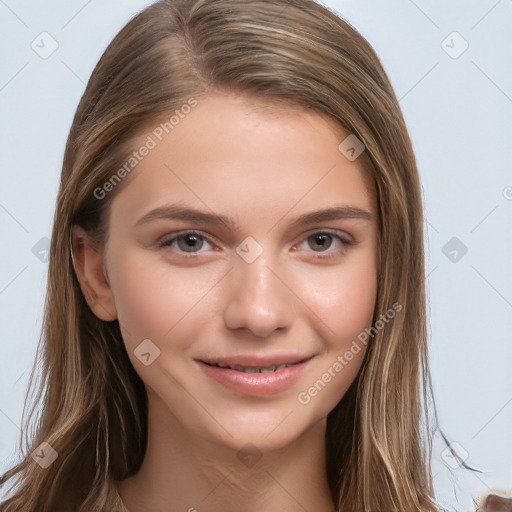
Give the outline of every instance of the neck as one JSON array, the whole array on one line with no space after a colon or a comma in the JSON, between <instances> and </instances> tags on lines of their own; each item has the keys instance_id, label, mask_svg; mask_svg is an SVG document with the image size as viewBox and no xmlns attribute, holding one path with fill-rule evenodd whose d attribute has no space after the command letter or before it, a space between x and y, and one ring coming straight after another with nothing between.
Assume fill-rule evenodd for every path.
<instances>
[{"instance_id":1,"label":"neck","mask_svg":"<svg viewBox=\"0 0 512 512\"><path fill-rule=\"evenodd\" d=\"M302 512L309 509L318 512L331 512L335 509L329 490L325 467L325 421L315 425L293 442L276 450L261 452L256 448L247 447L247 452L240 452L197 437L184 430L177 420L169 414L168 409L153 396L149 401L148 430L148 444L143 462L137 474L122 481L119 486L119 494L128 512L184 512L238 512L242 510L246 512ZM166 414L165 421L161 420L165 409Z\"/></svg>"}]
</instances>

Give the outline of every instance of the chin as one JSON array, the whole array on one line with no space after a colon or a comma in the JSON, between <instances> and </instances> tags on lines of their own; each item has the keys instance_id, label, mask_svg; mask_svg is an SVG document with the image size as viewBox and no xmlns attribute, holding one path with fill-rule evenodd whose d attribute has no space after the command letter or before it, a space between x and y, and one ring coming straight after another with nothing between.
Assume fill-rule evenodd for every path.
<instances>
[{"instance_id":1,"label":"chin","mask_svg":"<svg viewBox=\"0 0 512 512\"><path fill-rule=\"evenodd\" d=\"M238 452L245 449L250 451L252 447L262 454L283 449L292 444L300 441L303 436L313 428L322 428L322 436L325 429L327 412L316 411L315 416L305 415L305 411L303 406L293 404L286 407L281 407L264 411L236 411L232 410L217 416L217 421L213 421L209 418L203 418L196 423L193 429L195 434L209 442Z\"/></svg>"}]
</instances>

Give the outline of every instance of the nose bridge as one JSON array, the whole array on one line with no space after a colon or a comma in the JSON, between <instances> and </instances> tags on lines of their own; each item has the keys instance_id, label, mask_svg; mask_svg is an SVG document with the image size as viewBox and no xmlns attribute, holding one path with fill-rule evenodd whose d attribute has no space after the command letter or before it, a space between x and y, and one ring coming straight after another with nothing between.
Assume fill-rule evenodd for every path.
<instances>
[{"instance_id":1,"label":"nose bridge","mask_svg":"<svg viewBox=\"0 0 512 512\"><path fill-rule=\"evenodd\" d=\"M240 262L236 273L237 281L238 295L243 296L252 297L252 302L259 300L264 300L267 304L277 299L276 294L282 293L282 290L277 290L279 282L275 275L275 265L271 265L269 258L260 257L260 259L249 264Z\"/></svg>"},{"instance_id":2,"label":"nose bridge","mask_svg":"<svg viewBox=\"0 0 512 512\"><path fill-rule=\"evenodd\" d=\"M261 246L257 247L250 239L245 246L243 241L236 250L239 257L235 258L228 298L224 313L226 326L231 329L247 328L259 337L270 335L274 330L289 327L293 321L294 313L294 307L291 294L279 277L279 269L274 252Z\"/></svg>"}]
</instances>

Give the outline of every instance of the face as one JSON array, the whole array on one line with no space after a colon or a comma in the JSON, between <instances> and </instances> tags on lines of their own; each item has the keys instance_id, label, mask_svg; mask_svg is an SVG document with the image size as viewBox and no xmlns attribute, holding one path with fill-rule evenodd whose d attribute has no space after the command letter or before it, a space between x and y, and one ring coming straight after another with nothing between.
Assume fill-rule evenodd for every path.
<instances>
[{"instance_id":1,"label":"face","mask_svg":"<svg viewBox=\"0 0 512 512\"><path fill-rule=\"evenodd\" d=\"M359 371L366 348L360 343L356 352L353 341L370 326L376 298L377 221L373 194L359 160L349 161L337 148L346 135L330 118L303 110L270 110L254 98L217 94L198 99L198 104L160 141L141 160L124 188L113 199L109 215L109 238L103 254L112 298L131 362L148 389L150 411L159 409L164 421L211 442L237 449L250 441L263 450L283 446L297 438L324 419L342 397ZM152 132L142 133L135 147L140 147Z\"/></svg>"}]
</instances>

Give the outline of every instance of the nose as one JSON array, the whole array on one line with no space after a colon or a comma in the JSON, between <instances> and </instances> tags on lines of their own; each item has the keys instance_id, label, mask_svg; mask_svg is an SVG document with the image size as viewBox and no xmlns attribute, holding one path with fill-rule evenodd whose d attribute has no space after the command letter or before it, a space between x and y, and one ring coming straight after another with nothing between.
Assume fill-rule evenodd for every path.
<instances>
[{"instance_id":1,"label":"nose","mask_svg":"<svg viewBox=\"0 0 512 512\"><path fill-rule=\"evenodd\" d=\"M249 330L254 336L262 338L270 336L273 332L279 329L284 330L291 326L295 315L293 299L294 295L286 284L284 279L275 265L269 266L270 261L262 255L250 264L240 258L235 264L235 270L231 272L227 295L227 302L224 312L224 322L227 328L234 330Z\"/></svg>"}]
</instances>

